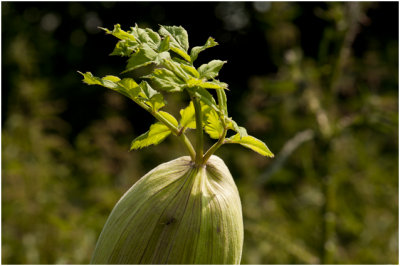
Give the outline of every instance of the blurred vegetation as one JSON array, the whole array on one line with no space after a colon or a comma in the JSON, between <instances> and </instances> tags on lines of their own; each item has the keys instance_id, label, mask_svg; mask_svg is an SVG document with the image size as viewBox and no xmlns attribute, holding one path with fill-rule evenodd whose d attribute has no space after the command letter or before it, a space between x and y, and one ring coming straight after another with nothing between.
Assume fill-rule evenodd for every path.
<instances>
[{"instance_id":1,"label":"blurred vegetation","mask_svg":"<svg viewBox=\"0 0 400 266\"><path fill-rule=\"evenodd\" d=\"M113 206L122 194L143 175L157 165L182 155L186 152L174 138L170 138L160 145L139 151L128 152L130 140L145 131L152 121L150 116L123 97L99 87L89 87L81 83L81 78L75 71L91 71L97 75L119 73L124 62L119 58L107 56L112 50L116 40L100 33L96 26L110 27L119 22L125 29L135 23L156 28L158 24L181 25L188 29L191 45L201 45L211 34L221 45L206 52L211 57L230 61L221 72L221 80L231 85L228 95L231 115L252 134L268 143L276 158L270 160L237 146L223 146L217 153L227 163L238 185L243 204L245 235L242 264L398 264L398 2L329 2L325 3L267 2L158 3L154 2L103 3L32 3L2 2L2 264L88 264L98 236ZM169 98L177 113L185 99Z\"/></svg>"}]
</instances>

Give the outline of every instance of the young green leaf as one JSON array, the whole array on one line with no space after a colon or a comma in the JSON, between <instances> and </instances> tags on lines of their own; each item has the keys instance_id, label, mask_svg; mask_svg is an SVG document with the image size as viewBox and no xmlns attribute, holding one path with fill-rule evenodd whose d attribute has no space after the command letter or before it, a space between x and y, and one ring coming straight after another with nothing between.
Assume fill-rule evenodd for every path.
<instances>
[{"instance_id":1,"label":"young green leaf","mask_svg":"<svg viewBox=\"0 0 400 266\"><path fill-rule=\"evenodd\" d=\"M153 124L147 132L134 139L131 144L131 150L134 149L138 149L149 146L150 145L156 145L163 141L167 136L171 134L171 130L165 125L161 123L157 122L157 123Z\"/></svg>"},{"instance_id":2,"label":"young green leaf","mask_svg":"<svg viewBox=\"0 0 400 266\"><path fill-rule=\"evenodd\" d=\"M159 114L164 118L171 124L176 127L178 126L178 121L175 119L176 118L167 112L163 111L159 111Z\"/></svg>"},{"instance_id":3,"label":"young green leaf","mask_svg":"<svg viewBox=\"0 0 400 266\"><path fill-rule=\"evenodd\" d=\"M129 56L137 49L139 44L137 42L133 42L129 40L120 40L116 45L113 51L110 55L123 56Z\"/></svg>"},{"instance_id":4,"label":"young green leaf","mask_svg":"<svg viewBox=\"0 0 400 266\"><path fill-rule=\"evenodd\" d=\"M140 91L139 85L132 79L128 78L121 80L118 77L109 75L102 78L97 77L93 76L90 72L83 73L78 71L84 77L83 82L89 85L100 85L118 92L129 98L135 100L138 95Z\"/></svg>"},{"instance_id":5,"label":"young green leaf","mask_svg":"<svg viewBox=\"0 0 400 266\"><path fill-rule=\"evenodd\" d=\"M190 87L198 87L208 89L219 89L224 90L222 89L227 89L227 84L222 82L216 81L205 81L200 79L192 78L187 81L187 86Z\"/></svg>"},{"instance_id":6,"label":"young green leaf","mask_svg":"<svg viewBox=\"0 0 400 266\"><path fill-rule=\"evenodd\" d=\"M238 134L235 135L225 140L225 143L236 143L248 148L249 148L258 153L264 156L273 157L274 157L274 155L269 149L265 143L258 139L252 136L246 135L248 136L242 136L242 137Z\"/></svg>"},{"instance_id":7,"label":"young green leaf","mask_svg":"<svg viewBox=\"0 0 400 266\"><path fill-rule=\"evenodd\" d=\"M149 79L150 84L144 80L139 85L131 78L120 79L119 77L110 75L100 78L94 76L89 72L84 74L80 72L84 77L83 81L90 85L97 84L116 91L130 98L155 116L160 122L151 126L149 131L135 139L132 143L132 150L161 142L167 136L172 132L180 138L188 149L191 157L196 163L204 163L223 143L238 143L263 155L273 157L273 155L263 142L249 135L244 127L240 127L232 118L228 117L227 98L224 90L228 88L228 84L215 79L226 61L214 60L202 65L197 70L192 64L198 58L199 53L218 44L211 36L204 45L193 47L188 55L189 44L187 31L182 26L160 26L158 33L150 29L141 29L136 25L127 32L122 30L117 23L112 31L105 29L106 33L111 34L120 39L110 55L129 56L125 72L152 64L151 73L143 77ZM181 118L179 122L170 114L159 110L165 105L164 96L158 91L177 92L187 91L192 99L188 106L180 111ZM202 159L203 128L210 137L218 140L206 153ZM195 151L185 133L186 128L194 128L201 127L196 131L197 137L197 151ZM226 139L226 133L227 129L235 131L236 135ZM206 89L215 89L218 100L218 105L212 94ZM201 110L201 117L195 115ZM155 86L156 90L150 86Z\"/></svg>"},{"instance_id":8,"label":"young green leaf","mask_svg":"<svg viewBox=\"0 0 400 266\"><path fill-rule=\"evenodd\" d=\"M239 134L239 137L243 137L248 135L246 129L243 127L238 126L236 122L231 118L225 118L226 122L227 128L233 130Z\"/></svg>"},{"instance_id":9,"label":"young green leaf","mask_svg":"<svg viewBox=\"0 0 400 266\"><path fill-rule=\"evenodd\" d=\"M165 106L165 103L162 94L152 88L146 81L142 81L139 86L141 90L139 94L141 98L147 105L151 107L153 111L157 111L164 106Z\"/></svg>"},{"instance_id":10,"label":"young green leaf","mask_svg":"<svg viewBox=\"0 0 400 266\"><path fill-rule=\"evenodd\" d=\"M185 65L180 63L173 61L175 60L164 60L163 62L163 66L174 73L177 77L183 81L185 81L189 79L190 77L190 75L181 67Z\"/></svg>"},{"instance_id":11,"label":"young green leaf","mask_svg":"<svg viewBox=\"0 0 400 266\"><path fill-rule=\"evenodd\" d=\"M217 94L218 101L218 105L221 111L226 118L228 116L227 103L227 98L224 90L216 90Z\"/></svg>"},{"instance_id":12,"label":"young green leaf","mask_svg":"<svg viewBox=\"0 0 400 266\"><path fill-rule=\"evenodd\" d=\"M191 51L190 55L191 59L191 62L194 62L197 58L199 53L209 48L213 47L219 44L211 37L209 37L205 45L201 46L197 46L192 48Z\"/></svg>"},{"instance_id":13,"label":"young green leaf","mask_svg":"<svg viewBox=\"0 0 400 266\"><path fill-rule=\"evenodd\" d=\"M181 26L160 26L159 32L163 37L170 36L171 38L171 43L184 50L185 52L188 51L189 46L188 37L187 31Z\"/></svg>"},{"instance_id":14,"label":"young green leaf","mask_svg":"<svg viewBox=\"0 0 400 266\"><path fill-rule=\"evenodd\" d=\"M186 31L183 27L179 26L161 26L159 30L159 34L164 37L170 36L170 49L174 52L176 53L189 62L191 61L191 59L187 52L189 45L188 39L188 35Z\"/></svg>"},{"instance_id":15,"label":"young green leaf","mask_svg":"<svg viewBox=\"0 0 400 266\"><path fill-rule=\"evenodd\" d=\"M157 33L152 30L148 28L144 29L139 28L136 24L135 27L131 27L131 31L132 35L136 38L137 42L141 43L142 44L146 44L154 50L158 50L158 48L161 42L161 38L160 37Z\"/></svg>"},{"instance_id":16,"label":"young green leaf","mask_svg":"<svg viewBox=\"0 0 400 266\"><path fill-rule=\"evenodd\" d=\"M188 128L195 129L196 127L195 115L195 111L194 106L192 101L190 101L190 103L185 109L181 109L180 112L181 118L180 122L180 126L184 128Z\"/></svg>"},{"instance_id":17,"label":"young green leaf","mask_svg":"<svg viewBox=\"0 0 400 266\"><path fill-rule=\"evenodd\" d=\"M226 61L217 60L213 60L209 62L209 63L201 65L198 69L198 71L200 75L201 78L211 79L216 77L217 75L218 77L218 73L222 67L226 62Z\"/></svg>"},{"instance_id":18,"label":"young green leaf","mask_svg":"<svg viewBox=\"0 0 400 266\"><path fill-rule=\"evenodd\" d=\"M126 70L122 73L126 72L131 71L140 67L141 67L154 63L157 57L158 53L156 52L146 44L141 44L138 49L139 50L128 59L128 63L126 67Z\"/></svg>"},{"instance_id":19,"label":"young green leaf","mask_svg":"<svg viewBox=\"0 0 400 266\"><path fill-rule=\"evenodd\" d=\"M218 139L223 135L224 131L224 127L218 115L218 113L213 110L211 110L208 115L207 118L207 123L205 127L206 134L207 132L212 139Z\"/></svg>"},{"instance_id":20,"label":"young green leaf","mask_svg":"<svg viewBox=\"0 0 400 266\"><path fill-rule=\"evenodd\" d=\"M170 44L169 46L170 41L170 37L168 36L166 36L161 42L158 48L158 52L164 52L169 50Z\"/></svg>"},{"instance_id":21,"label":"young green leaf","mask_svg":"<svg viewBox=\"0 0 400 266\"><path fill-rule=\"evenodd\" d=\"M114 29L111 31L105 28L100 27L100 29L104 30L107 34L110 34L122 40L127 40L131 41L136 42L136 40L134 36L128 32L121 30L120 24L116 24L115 26L114 24Z\"/></svg>"},{"instance_id":22,"label":"young green leaf","mask_svg":"<svg viewBox=\"0 0 400 266\"><path fill-rule=\"evenodd\" d=\"M143 78L149 78L154 84L158 89L163 90L169 92L178 92L183 90L183 87L186 83L176 76L173 72L169 70L164 68L159 68L161 69L155 69L152 74L148 75Z\"/></svg>"},{"instance_id":23,"label":"young green leaf","mask_svg":"<svg viewBox=\"0 0 400 266\"><path fill-rule=\"evenodd\" d=\"M180 64L180 67L189 75L193 77L198 78L200 77L199 73L194 67L183 64Z\"/></svg>"}]
</instances>

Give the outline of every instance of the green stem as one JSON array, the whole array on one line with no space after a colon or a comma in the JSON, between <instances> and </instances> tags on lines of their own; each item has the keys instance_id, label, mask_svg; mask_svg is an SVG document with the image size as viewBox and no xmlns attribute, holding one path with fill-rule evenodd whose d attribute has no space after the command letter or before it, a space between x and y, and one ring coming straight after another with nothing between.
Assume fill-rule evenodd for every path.
<instances>
[{"instance_id":1,"label":"green stem","mask_svg":"<svg viewBox=\"0 0 400 266\"><path fill-rule=\"evenodd\" d=\"M187 136L183 133L179 136L179 138L187 149L191 158L192 162L193 160L194 162L196 153L190 141Z\"/></svg>"},{"instance_id":2,"label":"green stem","mask_svg":"<svg viewBox=\"0 0 400 266\"><path fill-rule=\"evenodd\" d=\"M187 149L192 160L195 160L195 154L196 154L192 144L185 134L180 131L178 127L174 125L169 121L162 116L157 112L156 112L149 106L142 102L135 100L134 100L137 104L153 115L156 119L168 127L174 135L178 136L180 140Z\"/></svg>"},{"instance_id":3,"label":"green stem","mask_svg":"<svg viewBox=\"0 0 400 266\"><path fill-rule=\"evenodd\" d=\"M191 97L194 105L195 110L196 128L196 151L195 164L197 165L201 165L203 161L203 135L202 116L202 112L200 102L198 98L196 97Z\"/></svg>"},{"instance_id":4,"label":"green stem","mask_svg":"<svg viewBox=\"0 0 400 266\"><path fill-rule=\"evenodd\" d=\"M205 164L211 156L212 155L215 153L218 148L224 144L224 141L227 133L227 129L228 128L224 127L224 131L222 135L216 143L214 143L214 145L210 147L208 151L207 151L203 157L203 162L201 163Z\"/></svg>"}]
</instances>

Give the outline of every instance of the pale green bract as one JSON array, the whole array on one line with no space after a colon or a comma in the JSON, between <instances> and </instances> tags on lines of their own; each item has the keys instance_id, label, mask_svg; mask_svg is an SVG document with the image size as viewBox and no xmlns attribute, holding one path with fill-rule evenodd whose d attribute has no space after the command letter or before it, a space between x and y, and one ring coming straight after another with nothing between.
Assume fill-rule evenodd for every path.
<instances>
[{"instance_id":1,"label":"pale green bract","mask_svg":"<svg viewBox=\"0 0 400 266\"><path fill-rule=\"evenodd\" d=\"M186 156L161 164L144 176L127 191L114 207L101 233L92 258L91 264L239 264L241 259L243 242L243 231L242 210L239 194L231 174L223 161L218 156L212 156L205 167L197 168L192 166L190 157Z\"/></svg>"}]
</instances>

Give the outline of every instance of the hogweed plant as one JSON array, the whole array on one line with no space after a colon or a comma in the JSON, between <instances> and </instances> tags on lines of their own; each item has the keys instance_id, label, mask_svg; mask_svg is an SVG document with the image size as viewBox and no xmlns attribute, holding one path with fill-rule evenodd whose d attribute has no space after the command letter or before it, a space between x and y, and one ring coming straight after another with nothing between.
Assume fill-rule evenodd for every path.
<instances>
[{"instance_id":1,"label":"hogweed plant","mask_svg":"<svg viewBox=\"0 0 400 266\"><path fill-rule=\"evenodd\" d=\"M158 33L148 28L131 27L131 31L123 31L118 23L113 30L102 29L119 39L111 55L128 57L125 73L147 66L151 66L151 73L140 77L140 82L129 77L123 78L111 75L100 78L93 76L90 72L82 73L84 83L91 85L100 85L124 95L142 107L155 117L157 121L151 125L149 130L132 141L131 150L158 144L171 134L177 137L187 149L189 156L185 156L160 165L145 175L126 192L114 207L99 237L91 262L95 264L240 264L243 244L243 225L242 210L238 190L230 173L223 160L212 154L224 144L235 143L251 149L264 156L274 157L265 143L247 134L246 129L239 126L228 114L226 91L229 85L216 79L220 70L227 61L213 60L196 68L194 64L200 52L218 44L211 36L203 46L195 46L189 51L188 33L182 26L160 26ZM190 98L187 108L180 110L180 119L161 109L166 105L163 93L187 93ZM217 141L204 153L203 131ZM187 131L195 130L196 139L194 148L187 135ZM208 90L215 90L216 99ZM228 131L234 132L231 136L227 136Z\"/></svg>"}]
</instances>

